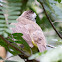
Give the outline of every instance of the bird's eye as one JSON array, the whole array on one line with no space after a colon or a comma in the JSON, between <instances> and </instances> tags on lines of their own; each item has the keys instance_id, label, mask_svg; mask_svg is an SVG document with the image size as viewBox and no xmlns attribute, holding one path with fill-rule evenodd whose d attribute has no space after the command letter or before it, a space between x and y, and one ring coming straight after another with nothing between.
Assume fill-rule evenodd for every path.
<instances>
[{"instance_id":1,"label":"bird's eye","mask_svg":"<svg viewBox=\"0 0 62 62\"><path fill-rule=\"evenodd\" d=\"M31 9L30 12L33 12Z\"/></svg>"}]
</instances>

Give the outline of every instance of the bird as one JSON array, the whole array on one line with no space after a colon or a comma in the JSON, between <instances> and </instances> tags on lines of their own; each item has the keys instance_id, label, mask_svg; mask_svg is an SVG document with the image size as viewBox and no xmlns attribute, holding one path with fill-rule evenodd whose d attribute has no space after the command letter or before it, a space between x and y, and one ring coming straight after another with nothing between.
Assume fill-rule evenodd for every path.
<instances>
[{"instance_id":1,"label":"bird","mask_svg":"<svg viewBox=\"0 0 62 62\"><path fill-rule=\"evenodd\" d=\"M46 40L43 32L41 28L36 22L36 15L32 10L28 10L26 11L25 11L16 19L17 23L11 23L11 25L15 25L15 27L14 28L10 28L13 32L11 33L22 33L24 35L22 36L23 38L28 44L32 49L34 46L38 48L39 52L42 52L46 50Z\"/></svg>"}]
</instances>

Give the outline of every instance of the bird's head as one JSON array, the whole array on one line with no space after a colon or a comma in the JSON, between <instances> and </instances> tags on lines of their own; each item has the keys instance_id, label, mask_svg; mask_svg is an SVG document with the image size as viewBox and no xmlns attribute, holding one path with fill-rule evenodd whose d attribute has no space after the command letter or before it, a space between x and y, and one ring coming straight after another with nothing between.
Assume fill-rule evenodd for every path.
<instances>
[{"instance_id":1,"label":"bird's head","mask_svg":"<svg viewBox=\"0 0 62 62\"><path fill-rule=\"evenodd\" d=\"M35 22L36 22L36 14L31 10L27 11L24 11L21 16L26 18L27 19L31 20Z\"/></svg>"}]
</instances>

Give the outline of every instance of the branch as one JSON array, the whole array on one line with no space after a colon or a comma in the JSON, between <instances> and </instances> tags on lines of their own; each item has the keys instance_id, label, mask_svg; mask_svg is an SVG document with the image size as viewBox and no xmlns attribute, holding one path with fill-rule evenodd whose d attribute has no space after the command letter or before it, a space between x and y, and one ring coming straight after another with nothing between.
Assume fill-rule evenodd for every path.
<instances>
[{"instance_id":1,"label":"branch","mask_svg":"<svg viewBox=\"0 0 62 62\"><path fill-rule=\"evenodd\" d=\"M22 50L13 45L8 41L1 35L0 34L0 38L2 38L7 44L15 49L23 54L25 55L23 56L29 57L29 56L25 54Z\"/></svg>"},{"instance_id":2,"label":"branch","mask_svg":"<svg viewBox=\"0 0 62 62\"><path fill-rule=\"evenodd\" d=\"M48 44L45 46L52 48L56 48L56 47Z\"/></svg>"},{"instance_id":3,"label":"branch","mask_svg":"<svg viewBox=\"0 0 62 62\"><path fill-rule=\"evenodd\" d=\"M43 3L39 0L40 4L41 4L45 14L48 20L55 31L60 38L62 39L62 35L57 31L51 20L47 14L45 9Z\"/></svg>"},{"instance_id":4,"label":"branch","mask_svg":"<svg viewBox=\"0 0 62 62\"><path fill-rule=\"evenodd\" d=\"M0 38L4 40L7 44L15 49L23 54L24 55L19 55L19 57L23 58L21 59L26 59L26 61L24 62L40 62L36 60L35 59L31 60L28 60L28 56L29 58L30 56L26 54L20 49L13 45L8 41L1 35L0 34Z\"/></svg>"}]
</instances>

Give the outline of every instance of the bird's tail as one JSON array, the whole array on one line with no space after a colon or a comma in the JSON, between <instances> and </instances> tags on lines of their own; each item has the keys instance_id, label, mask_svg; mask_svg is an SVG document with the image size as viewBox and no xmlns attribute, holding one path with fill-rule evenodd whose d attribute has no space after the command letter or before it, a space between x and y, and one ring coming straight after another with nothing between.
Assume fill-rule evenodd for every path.
<instances>
[{"instance_id":1,"label":"bird's tail","mask_svg":"<svg viewBox=\"0 0 62 62\"><path fill-rule=\"evenodd\" d=\"M37 46L39 50L39 52L42 52L46 50L46 46L45 45L37 44Z\"/></svg>"}]
</instances>

